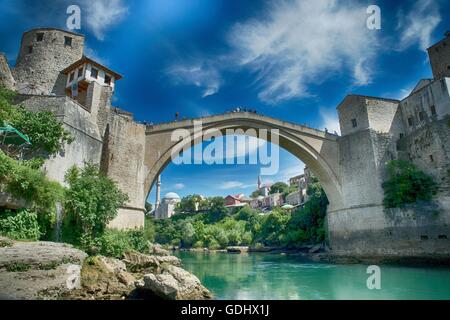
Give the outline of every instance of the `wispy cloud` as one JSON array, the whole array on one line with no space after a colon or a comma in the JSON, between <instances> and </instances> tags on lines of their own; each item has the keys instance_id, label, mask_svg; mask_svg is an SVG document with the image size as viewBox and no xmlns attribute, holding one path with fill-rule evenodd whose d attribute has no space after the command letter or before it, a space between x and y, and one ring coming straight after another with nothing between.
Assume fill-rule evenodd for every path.
<instances>
[{"instance_id":1,"label":"wispy cloud","mask_svg":"<svg viewBox=\"0 0 450 320\"><path fill-rule=\"evenodd\" d=\"M182 183L178 183L174 185L174 189L177 190L181 190L185 188L185 185Z\"/></svg>"},{"instance_id":2,"label":"wispy cloud","mask_svg":"<svg viewBox=\"0 0 450 320\"><path fill-rule=\"evenodd\" d=\"M244 189L256 186L253 184L244 184L243 182L237 181L226 181L218 188L222 190L239 189Z\"/></svg>"},{"instance_id":3,"label":"wispy cloud","mask_svg":"<svg viewBox=\"0 0 450 320\"><path fill-rule=\"evenodd\" d=\"M106 32L112 27L118 24L124 19L128 12L128 8L123 0L82 0L81 3L82 15L84 15L82 22L87 24L87 26L99 40L104 40Z\"/></svg>"},{"instance_id":4,"label":"wispy cloud","mask_svg":"<svg viewBox=\"0 0 450 320\"><path fill-rule=\"evenodd\" d=\"M230 42L234 48L234 54L241 66L251 69L257 76L257 81L261 86L259 97L262 101L273 104L294 98L309 96L308 85L322 82L339 72L349 70L354 74L354 85L364 85L370 82L371 74L371 67L370 62L377 49L375 32L368 30L365 25L367 16L365 6L356 1L349 1L345 2L333 0L296 0L275 2L271 4L263 18L249 21L235 25L230 34Z\"/></svg>"},{"instance_id":5,"label":"wispy cloud","mask_svg":"<svg viewBox=\"0 0 450 320\"><path fill-rule=\"evenodd\" d=\"M216 94L220 89L222 83L222 79L218 70L212 62L204 61L200 62L195 60L195 62L191 62L175 65L169 68L166 72L175 82L175 84L193 85L201 89L201 96L204 98Z\"/></svg>"},{"instance_id":6,"label":"wispy cloud","mask_svg":"<svg viewBox=\"0 0 450 320\"><path fill-rule=\"evenodd\" d=\"M402 50L414 45L418 44L422 50L426 50L432 43L431 35L434 30L441 21L441 16L439 12L439 8L438 1L428 0L417 0L408 13L401 11L398 16L399 18L399 23L396 29L401 32L399 49Z\"/></svg>"},{"instance_id":7,"label":"wispy cloud","mask_svg":"<svg viewBox=\"0 0 450 320\"><path fill-rule=\"evenodd\" d=\"M322 130L328 129L327 130L332 133L335 132L339 134L340 134L340 128L339 121L337 113L334 109L329 110L331 109L320 108L319 112L321 117L322 123L320 126Z\"/></svg>"}]
</instances>

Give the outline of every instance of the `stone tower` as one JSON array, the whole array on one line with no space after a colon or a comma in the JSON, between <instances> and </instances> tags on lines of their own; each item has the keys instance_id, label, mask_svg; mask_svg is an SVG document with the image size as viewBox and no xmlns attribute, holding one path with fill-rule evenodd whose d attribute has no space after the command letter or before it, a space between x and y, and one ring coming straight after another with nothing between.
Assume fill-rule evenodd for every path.
<instances>
[{"instance_id":1,"label":"stone tower","mask_svg":"<svg viewBox=\"0 0 450 320\"><path fill-rule=\"evenodd\" d=\"M156 187L156 195L155 212L158 209L161 203L161 197L160 193L161 187L161 175L159 175L157 180Z\"/></svg>"},{"instance_id":2,"label":"stone tower","mask_svg":"<svg viewBox=\"0 0 450 320\"><path fill-rule=\"evenodd\" d=\"M20 49L16 63L12 71L13 76L16 82L16 87L19 92L27 94L60 95L64 95L64 91L67 77L60 72L83 57L84 45L85 36L71 32L50 28L40 28L31 30L23 34Z\"/></svg>"},{"instance_id":3,"label":"stone tower","mask_svg":"<svg viewBox=\"0 0 450 320\"><path fill-rule=\"evenodd\" d=\"M427 49L432 69L434 79L438 80L444 77L450 77L450 30L445 33L445 38Z\"/></svg>"}]
</instances>

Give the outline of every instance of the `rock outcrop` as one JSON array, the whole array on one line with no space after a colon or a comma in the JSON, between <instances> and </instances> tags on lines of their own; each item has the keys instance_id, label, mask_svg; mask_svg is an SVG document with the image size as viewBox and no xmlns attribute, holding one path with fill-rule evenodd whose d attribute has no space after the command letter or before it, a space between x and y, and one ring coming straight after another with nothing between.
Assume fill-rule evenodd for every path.
<instances>
[{"instance_id":1,"label":"rock outcrop","mask_svg":"<svg viewBox=\"0 0 450 320\"><path fill-rule=\"evenodd\" d=\"M193 299L209 299L213 296L200 282L198 278L182 268L180 259L171 255L159 245L149 245L152 255L148 255L137 252L128 252L124 254L123 260L101 256L88 257L85 253L66 244L47 242L16 242L6 238L0 237L0 299L63 299L102 300L137 299L174 299L178 300Z\"/></svg>"},{"instance_id":2,"label":"rock outcrop","mask_svg":"<svg viewBox=\"0 0 450 320\"><path fill-rule=\"evenodd\" d=\"M80 287L80 277L81 267L87 255L85 253L66 244L47 242L17 242L4 238L0 238L0 299L54 299L61 295Z\"/></svg>"},{"instance_id":3,"label":"rock outcrop","mask_svg":"<svg viewBox=\"0 0 450 320\"><path fill-rule=\"evenodd\" d=\"M150 291L157 296L163 299L180 300L200 300L211 299L212 297L211 293L202 285L197 277L185 270L179 267L171 265L169 265L159 274L146 274L142 280L136 282L136 287L141 290L146 290Z\"/></svg>"}]
</instances>

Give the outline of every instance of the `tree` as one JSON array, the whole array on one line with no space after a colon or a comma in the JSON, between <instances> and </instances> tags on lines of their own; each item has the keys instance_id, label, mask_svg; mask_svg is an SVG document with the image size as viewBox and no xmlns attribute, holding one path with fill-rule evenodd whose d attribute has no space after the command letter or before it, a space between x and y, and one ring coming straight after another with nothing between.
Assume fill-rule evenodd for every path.
<instances>
[{"instance_id":1,"label":"tree","mask_svg":"<svg viewBox=\"0 0 450 320\"><path fill-rule=\"evenodd\" d=\"M262 196L262 191L260 189L256 189L258 190L253 191L251 195L251 198L256 198L260 196Z\"/></svg>"},{"instance_id":2,"label":"tree","mask_svg":"<svg viewBox=\"0 0 450 320\"><path fill-rule=\"evenodd\" d=\"M73 138L68 131L64 129L62 124L57 120L53 113L48 111L36 112L32 112L20 106L14 106L13 101L16 94L9 90L0 87L0 125L9 124L21 132L29 137L32 144L28 156L40 155L44 153L51 155L56 153L60 150L64 143L69 143L73 142Z\"/></svg>"},{"instance_id":3,"label":"tree","mask_svg":"<svg viewBox=\"0 0 450 320\"><path fill-rule=\"evenodd\" d=\"M208 201L199 195L193 194L195 195L189 195L185 197L183 197L176 207L176 212L179 213L191 213L196 212L197 207L200 210L204 209L208 207Z\"/></svg>"},{"instance_id":4,"label":"tree","mask_svg":"<svg viewBox=\"0 0 450 320\"><path fill-rule=\"evenodd\" d=\"M388 179L382 186L384 190L384 206L387 208L401 207L405 204L410 203L414 203L419 200L430 201L435 193L437 192L437 185L431 177L420 171L411 163L401 160L393 160L388 163L387 167Z\"/></svg>"},{"instance_id":5,"label":"tree","mask_svg":"<svg viewBox=\"0 0 450 320\"><path fill-rule=\"evenodd\" d=\"M227 216L228 212L227 208L225 206L225 201L223 197L214 197L210 199L210 207L209 214L211 223L212 222L216 222L223 219L226 215Z\"/></svg>"},{"instance_id":6,"label":"tree","mask_svg":"<svg viewBox=\"0 0 450 320\"><path fill-rule=\"evenodd\" d=\"M288 191L289 190L289 186L286 183L282 182L278 182L274 184L270 187L270 194L280 193L284 193Z\"/></svg>"},{"instance_id":7,"label":"tree","mask_svg":"<svg viewBox=\"0 0 450 320\"><path fill-rule=\"evenodd\" d=\"M113 220L117 215L119 207L124 205L129 197L119 189L116 183L99 172L98 168L92 164L86 163L84 168L80 169L74 165L66 174L65 179L69 186L65 193L64 209L67 216L66 221L74 230L75 236L80 244L88 250L95 245L95 240L103 234L109 222Z\"/></svg>"}]
</instances>

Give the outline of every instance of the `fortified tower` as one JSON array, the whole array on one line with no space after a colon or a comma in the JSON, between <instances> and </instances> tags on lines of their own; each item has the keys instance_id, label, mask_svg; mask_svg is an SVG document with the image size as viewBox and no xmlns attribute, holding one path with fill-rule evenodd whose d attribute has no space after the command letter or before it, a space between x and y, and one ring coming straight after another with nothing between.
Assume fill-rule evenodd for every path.
<instances>
[{"instance_id":1,"label":"fortified tower","mask_svg":"<svg viewBox=\"0 0 450 320\"><path fill-rule=\"evenodd\" d=\"M82 58L83 54L85 37L82 35L67 31L51 28L40 28L31 30L23 34L20 49L16 63L12 71L13 76L16 82L16 87L19 93L27 94L50 95L65 95L64 91L66 83L65 76L60 72Z\"/></svg>"}]
</instances>

